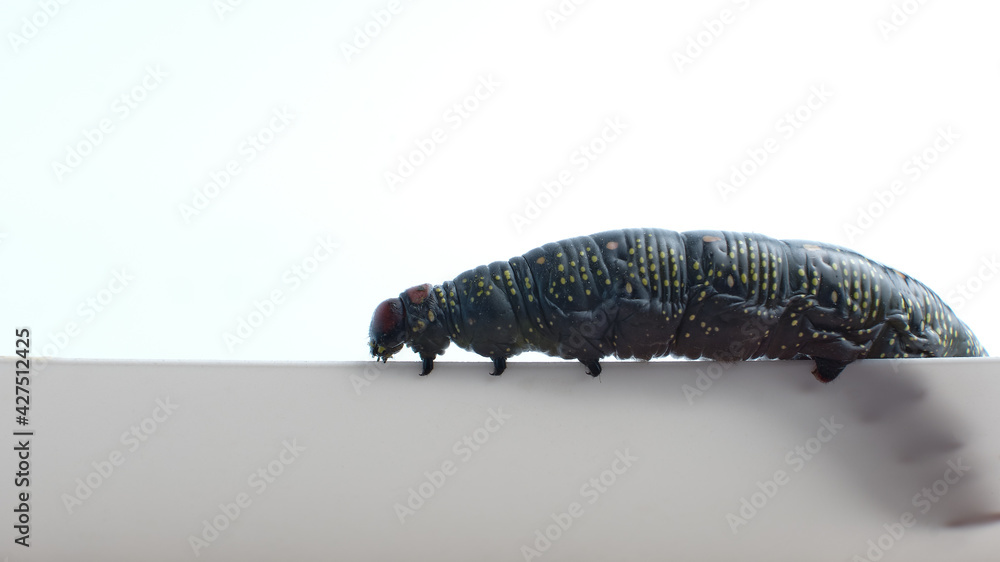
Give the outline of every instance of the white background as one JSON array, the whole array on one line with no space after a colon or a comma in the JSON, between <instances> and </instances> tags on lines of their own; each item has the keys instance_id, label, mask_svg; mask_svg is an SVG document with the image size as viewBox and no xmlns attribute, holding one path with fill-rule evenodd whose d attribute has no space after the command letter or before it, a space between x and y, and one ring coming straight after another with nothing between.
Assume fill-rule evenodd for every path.
<instances>
[{"instance_id":1,"label":"white background","mask_svg":"<svg viewBox=\"0 0 1000 562\"><path fill-rule=\"evenodd\" d=\"M36 1L5 2L2 11L0 162L0 307L3 330L27 324L39 335L34 352L64 358L154 359L365 360L370 315L377 303L421 282L439 283L477 265L517 255L548 241L622 227L741 230L846 245L924 281L950 302L990 350L1000 339L993 321L999 288L982 262L996 258L994 226L1000 78L995 2L914 3L891 19L900 2L586 2L581 5L550 3L399 2L392 14L386 2L245 2L228 11L207 0L150 6L126 2L68 3L50 17ZM726 198L717 187L769 139L779 148ZM622 122L625 130L583 169L578 150L602 133L608 119ZM391 190L387 175L440 128L433 151ZM957 138L917 177L912 161L949 128ZM853 237L844 230L872 205L879 216ZM233 161L240 167L222 191L206 186ZM572 180L552 199L542 186L565 170ZM529 200L542 204L539 215L519 227L511 216L525 213ZM87 139L104 119L113 128L90 150ZM269 142L250 159L244 144L251 135ZM896 181L902 190L886 207L876 198ZM311 261L321 238L337 248ZM453 347L444 359L475 358ZM316 267L293 282L294 266ZM67 153L73 147L87 153L78 164ZM265 302L276 290L282 298L274 307ZM454 104L473 109L459 118ZM284 110L289 124L271 119ZM798 111L797 129L786 115ZM959 285L976 291L961 298ZM813 89L832 93L823 102Z\"/></svg>"},{"instance_id":2,"label":"white background","mask_svg":"<svg viewBox=\"0 0 1000 562\"><path fill-rule=\"evenodd\" d=\"M871 361L852 366L830 386L814 382L805 363L645 365L608 361L601 379L589 379L579 364L536 364L537 354L518 359L501 378L488 377L488 362L452 348L430 377L420 378L408 350L384 366L367 358L367 329L376 303L421 282L438 283L476 265L517 255L548 241L615 228L726 229L846 245L922 280L941 294L992 351L998 344L994 236L1000 83L999 5L980 2L615 2L243 2L227 11L211 0L156 4L15 1L0 6L0 280L0 355L13 355L15 326L32 329L32 549L13 545L13 435L2 446L3 557L21 559L345 559L524 560L522 549L603 472L624 449L640 459L543 554L543 559L856 560L958 459L974 468L900 540L890 541L882 560L995 560L997 525L944 529L940 524L999 512L996 359ZM812 439L830 416L845 427L735 534L728 518L778 470L793 471L788 452ZM402 525L396 507L448 460L460 469ZM196 551L190 541L243 491L254 500L207 548ZM453 445L482 429L492 407L512 416L465 462ZM584 170L579 150L596 142L610 120L624 129ZM272 465L277 481L259 495L249 476ZM736 166L752 172L734 192L719 191ZM287 465L279 456L286 439L306 449ZM927 152L942 130L955 138L943 153ZM136 427L147 439L135 450L122 436ZM572 180L550 195L544 187L562 174ZM936 160L917 176L913 156ZM207 184L237 168L221 191ZM101 477L113 452L125 462ZM239 344L225 340L253 319ZM165 418L157 400L178 405ZM428 157L413 153L437 138ZM859 227L861 210L879 215ZM249 152L248 136L268 142ZM317 266L294 282L295 268ZM526 225L514 221L538 204Z\"/></svg>"}]
</instances>

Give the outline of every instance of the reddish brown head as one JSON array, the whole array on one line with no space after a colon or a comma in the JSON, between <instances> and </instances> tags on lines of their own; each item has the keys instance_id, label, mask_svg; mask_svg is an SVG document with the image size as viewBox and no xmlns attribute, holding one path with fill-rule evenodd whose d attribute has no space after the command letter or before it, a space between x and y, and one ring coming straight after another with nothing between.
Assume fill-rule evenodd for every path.
<instances>
[{"instance_id":1,"label":"reddish brown head","mask_svg":"<svg viewBox=\"0 0 1000 562\"><path fill-rule=\"evenodd\" d=\"M384 301L378 305L374 312L370 328L370 339L369 343L372 356L384 362L402 348L406 339L405 309L400 298L392 298Z\"/></svg>"}]
</instances>

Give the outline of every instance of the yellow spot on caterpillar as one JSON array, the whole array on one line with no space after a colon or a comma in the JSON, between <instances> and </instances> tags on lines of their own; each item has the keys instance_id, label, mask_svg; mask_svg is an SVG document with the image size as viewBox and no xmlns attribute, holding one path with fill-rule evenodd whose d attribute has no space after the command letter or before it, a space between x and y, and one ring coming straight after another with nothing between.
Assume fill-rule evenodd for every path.
<instances>
[{"instance_id":1,"label":"yellow spot on caterpillar","mask_svg":"<svg viewBox=\"0 0 1000 562\"><path fill-rule=\"evenodd\" d=\"M573 297L572 296L568 296L567 299L568 301L572 301L573 299Z\"/></svg>"},{"instance_id":2,"label":"yellow spot on caterpillar","mask_svg":"<svg viewBox=\"0 0 1000 562\"><path fill-rule=\"evenodd\" d=\"M735 283L735 281L732 275L729 275L727 278L727 284L729 287L733 287Z\"/></svg>"},{"instance_id":3,"label":"yellow spot on caterpillar","mask_svg":"<svg viewBox=\"0 0 1000 562\"><path fill-rule=\"evenodd\" d=\"M689 320L692 321L694 321L696 317L693 313L692 315L689 316Z\"/></svg>"},{"instance_id":4,"label":"yellow spot on caterpillar","mask_svg":"<svg viewBox=\"0 0 1000 562\"><path fill-rule=\"evenodd\" d=\"M640 280L644 286L648 285L647 279L644 278Z\"/></svg>"},{"instance_id":5,"label":"yellow spot on caterpillar","mask_svg":"<svg viewBox=\"0 0 1000 562\"><path fill-rule=\"evenodd\" d=\"M596 255L592 255L591 257L591 261L596 263L598 261L598 257Z\"/></svg>"},{"instance_id":6,"label":"yellow spot on caterpillar","mask_svg":"<svg viewBox=\"0 0 1000 562\"><path fill-rule=\"evenodd\" d=\"M560 263L557 267L558 271L562 272L563 270L564 272L564 266L561 264Z\"/></svg>"},{"instance_id":7,"label":"yellow spot on caterpillar","mask_svg":"<svg viewBox=\"0 0 1000 562\"><path fill-rule=\"evenodd\" d=\"M695 261L692 266L692 267L694 270L698 270L700 267L699 262Z\"/></svg>"},{"instance_id":8,"label":"yellow spot on caterpillar","mask_svg":"<svg viewBox=\"0 0 1000 562\"><path fill-rule=\"evenodd\" d=\"M831 294L831 298L830 296L832 302L835 303L838 301L838 293L835 291L834 290Z\"/></svg>"},{"instance_id":9,"label":"yellow spot on caterpillar","mask_svg":"<svg viewBox=\"0 0 1000 562\"><path fill-rule=\"evenodd\" d=\"M631 294L633 289L632 288L631 283L627 282L625 286L625 288L626 292Z\"/></svg>"},{"instance_id":10,"label":"yellow spot on caterpillar","mask_svg":"<svg viewBox=\"0 0 1000 562\"><path fill-rule=\"evenodd\" d=\"M635 253L635 249L633 248L629 248L628 254L633 255Z\"/></svg>"},{"instance_id":11,"label":"yellow spot on caterpillar","mask_svg":"<svg viewBox=\"0 0 1000 562\"><path fill-rule=\"evenodd\" d=\"M606 279L606 285L611 285L611 283L610 279Z\"/></svg>"},{"instance_id":12,"label":"yellow spot on caterpillar","mask_svg":"<svg viewBox=\"0 0 1000 562\"><path fill-rule=\"evenodd\" d=\"M533 295L528 294L528 300L529 302L533 302Z\"/></svg>"},{"instance_id":13,"label":"yellow spot on caterpillar","mask_svg":"<svg viewBox=\"0 0 1000 562\"><path fill-rule=\"evenodd\" d=\"M743 283L747 283L747 277L745 273L742 273L741 276L741 282Z\"/></svg>"},{"instance_id":14,"label":"yellow spot on caterpillar","mask_svg":"<svg viewBox=\"0 0 1000 562\"><path fill-rule=\"evenodd\" d=\"M428 319L430 322L434 322L435 316L433 312L434 311L428 311Z\"/></svg>"}]
</instances>

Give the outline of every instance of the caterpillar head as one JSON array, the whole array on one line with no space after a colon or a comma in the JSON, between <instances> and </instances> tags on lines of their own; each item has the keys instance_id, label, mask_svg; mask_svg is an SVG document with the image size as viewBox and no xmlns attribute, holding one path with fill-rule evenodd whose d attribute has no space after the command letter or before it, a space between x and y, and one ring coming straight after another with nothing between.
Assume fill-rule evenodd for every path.
<instances>
[{"instance_id":1,"label":"caterpillar head","mask_svg":"<svg viewBox=\"0 0 1000 562\"><path fill-rule=\"evenodd\" d=\"M371 325L369 345L372 356L385 362L405 345L417 352L425 362L425 371L429 371L430 363L436 355L442 354L450 342L447 330L442 322L442 314L430 292L434 289L429 283L408 288L397 298L385 300L375 309Z\"/></svg>"},{"instance_id":2,"label":"caterpillar head","mask_svg":"<svg viewBox=\"0 0 1000 562\"><path fill-rule=\"evenodd\" d=\"M370 327L369 345L372 356L385 362L402 348L406 341L406 315L402 300L398 298L392 298L384 301L376 307Z\"/></svg>"}]
</instances>

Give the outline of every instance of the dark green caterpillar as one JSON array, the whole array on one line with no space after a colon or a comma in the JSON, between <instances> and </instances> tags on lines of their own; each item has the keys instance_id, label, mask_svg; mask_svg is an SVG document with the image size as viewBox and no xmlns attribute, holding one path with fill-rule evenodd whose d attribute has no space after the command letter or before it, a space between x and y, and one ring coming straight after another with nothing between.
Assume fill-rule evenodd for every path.
<instances>
[{"instance_id":1,"label":"dark green caterpillar","mask_svg":"<svg viewBox=\"0 0 1000 562\"><path fill-rule=\"evenodd\" d=\"M985 351L973 333L933 291L916 280L844 248L815 242L776 240L762 235L720 231L675 232L661 229L626 229L579 237L544 245L522 256L478 267L440 285L418 285L376 307L370 330L371 354L384 362L406 344L422 357L424 376L432 370L434 359L452 342L493 360L495 376L505 371L506 359L525 351L539 351L555 357L580 360L595 377L601 372L600 359L610 355L647 360L668 355L731 361L759 358L815 360L814 375L822 382L832 381L852 360L872 358L986 356Z\"/></svg>"}]
</instances>

